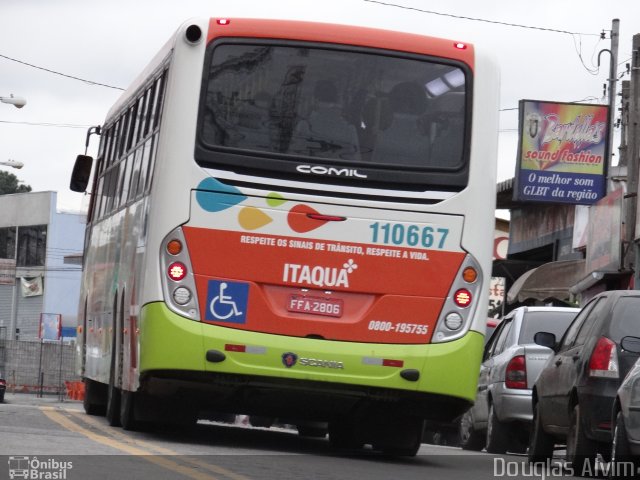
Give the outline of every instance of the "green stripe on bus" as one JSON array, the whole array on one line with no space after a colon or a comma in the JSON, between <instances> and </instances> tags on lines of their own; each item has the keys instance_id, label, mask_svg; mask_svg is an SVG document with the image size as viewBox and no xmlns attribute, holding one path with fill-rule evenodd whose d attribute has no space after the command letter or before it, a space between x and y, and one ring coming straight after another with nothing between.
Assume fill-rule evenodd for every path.
<instances>
[{"instance_id":1,"label":"green stripe on bus","mask_svg":"<svg viewBox=\"0 0 640 480\"><path fill-rule=\"evenodd\" d=\"M476 393L478 372L468 366L478 365L483 351L483 336L476 332L470 332L459 340L440 344L418 345L400 345L326 341L267 334L217 326L191 320L171 312L162 301L145 305L142 309L140 329L140 374L156 370L185 370L199 372L215 372L341 383L449 395L473 401ZM371 358L403 360L403 367L372 365ZM408 381L399 376L402 369L415 369L421 372L419 382ZM225 353L226 359L218 363L207 362L205 356L208 349ZM291 367L284 366L283 355L287 353L294 353L299 361ZM227 344L247 347L247 351L224 351ZM314 366L302 365L300 359L320 360Z\"/></svg>"}]
</instances>

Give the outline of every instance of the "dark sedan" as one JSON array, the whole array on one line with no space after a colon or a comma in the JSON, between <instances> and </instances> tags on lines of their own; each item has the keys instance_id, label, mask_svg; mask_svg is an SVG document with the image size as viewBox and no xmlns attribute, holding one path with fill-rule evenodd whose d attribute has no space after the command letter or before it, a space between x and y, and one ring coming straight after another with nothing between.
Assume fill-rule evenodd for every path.
<instances>
[{"instance_id":1,"label":"dark sedan","mask_svg":"<svg viewBox=\"0 0 640 480\"><path fill-rule=\"evenodd\" d=\"M552 456L555 444L565 443L567 459L576 474L587 474L593 470L598 452L607 460L611 452L611 413L619 385L640 355L620 347L623 337L640 335L638 316L640 309L640 291L605 291L587 302L558 344L553 334L542 332L535 334L536 343L553 348L554 353L541 373L533 389L532 400L534 416L528 454L530 462L544 461Z\"/></svg>"},{"instance_id":2,"label":"dark sedan","mask_svg":"<svg viewBox=\"0 0 640 480\"><path fill-rule=\"evenodd\" d=\"M3 403L4 401L4 397L6 389L6 381L3 376L2 372L0 372L0 403Z\"/></svg>"},{"instance_id":3,"label":"dark sedan","mask_svg":"<svg viewBox=\"0 0 640 480\"><path fill-rule=\"evenodd\" d=\"M612 413L612 464L615 474L610 478L625 478L625 474L631 466L633 472L638 472L638 466L640 462L640 359L628 373L619 389ZM622 339L621 346L626 351L640 353L640 338L628 336Z\"/></svg>"}]
</instances>

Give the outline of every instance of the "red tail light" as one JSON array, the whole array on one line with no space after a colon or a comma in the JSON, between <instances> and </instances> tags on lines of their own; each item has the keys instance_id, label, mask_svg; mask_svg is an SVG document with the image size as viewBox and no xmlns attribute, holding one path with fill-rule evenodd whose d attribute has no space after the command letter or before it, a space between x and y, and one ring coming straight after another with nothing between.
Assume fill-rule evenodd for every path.
<instances>
[{"instance_id":1,"label":"red tail light","mask_svg":"<svg viewBox=\"0 0 640 480\"><path fill-rule=\"evenodd\" d=\"M617 350L615 342L605 337L601 337L598 341L591 355L589 363L589 375L593 377L614 378L619 378Z\"/></svg>"},{"instance_id":2,"label":"red tail light","mask_svg":"<svg viewBox=\"0 0 640 480\"><path fill-rule=\"evenodd\" d=\"M168 275L172 280L177 281L184 279L187 274L187 270L185 265L180 262L174 262L168 266Z\"/></svg>"},{"instance_id":3,"label":"red tail light","mask_svg":"<svg viewBox=\"0 0 640 480\"><path fill-rule=\"evenodd\" d=\"M524 355L520 355L511 359L506 369L505 382L506 387L512 389L527 389L526 361Z\"/></svg>"},{"instance_id":4,"label":"red tail light","mask_svg":"<svg viewBox=\"0 0 640 480\"><path fill-rule=\"evenodd\" d=\"M471 304L472 296L469 290L463 288L456 291L454 295L454 302L457 306L462 308L467 307Z\"/></svg>"}]
</instances>

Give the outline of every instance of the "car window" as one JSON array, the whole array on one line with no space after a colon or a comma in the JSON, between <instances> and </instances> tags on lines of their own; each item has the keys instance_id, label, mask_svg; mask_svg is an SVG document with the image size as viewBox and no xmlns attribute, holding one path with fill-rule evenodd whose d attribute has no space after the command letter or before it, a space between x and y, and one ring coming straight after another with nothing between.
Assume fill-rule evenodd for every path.
<instances>
[{"instance_id":1,"label":"car window","mask_svg":"<svg viewBox=\"0 0 640 480\"><path fill-rule=\"evenodd\" d=\"M513 323L510 318L509 321L505 321L505 325L500 334L499 338L497 339L495 347L492 356L498 355L504 351L506 344L507 338L509 337Z\"/></svg>"},{"instance_id":2,"label":"car window","mask_svg":"<svg viewBox=\"0 0 640 480\"><path fill-rule=\"evenodd\" d=\"M640 336L640 329L638 326L638 311L640 307L640 297L630 296L632 297L622 297L615 304L613 312L613 321L610 330L611 339L618 343L624 336Z\"/></svg>"},{"instance_id":3,"label":"car window","mask_svg":"<svg viewBox=\"0 0 640 480\"><path fill-rule=\"evenodd\" d=\"M510 322L505 319L496 327L486 344L483 357L483 361L489 358L493 355L493 351L499 338L502 331L505 327Z\"/></svg>"},{"instance_id":4,"label":"car window","mask_svg":"<svg viewBox=\"0 0 640 480\"><path fill-rule=\"evenodd\" d=\"M579 330L576 338L572 346L577 346L584 345L591 331L594 324L606 314L606 310L608 303L604 298L600 298L591 310Z\"/></svg>"},{"instance_id":5,"label":"car window","mask_svg":"<svg viewBox=\"0 0 640 480\"><path fill-rule=\"evenodd\" d=\"M561 342L560 346L559 351L565 350L571 346L575 340L577 336L579 330L588 315L591 311L598 300L593 300L587 304L578 314L567 330Z\"/></svg>"},{"instance_id":6,"label":"car window","mask_svg":"<svg viewBox=\"0 0 640 480\"><path fill-rule=\"evenodd\" d=\"M577 314L577 311L537 311L535 312L527 312L524 317L518 342L520 344L530 344L534 343L534 335L538 332L546 332L553 333L557 339L561 338Z\"/></svg>"}]
</instances>

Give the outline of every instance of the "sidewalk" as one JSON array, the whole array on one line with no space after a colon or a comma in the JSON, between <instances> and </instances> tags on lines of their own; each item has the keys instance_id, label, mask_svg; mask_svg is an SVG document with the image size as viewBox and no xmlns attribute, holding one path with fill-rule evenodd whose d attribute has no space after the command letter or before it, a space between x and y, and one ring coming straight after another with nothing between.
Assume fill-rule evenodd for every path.
<instances>
[{"instance_id":1,"label":"sidewalk","mask_svg":"<svg viewBox=\"0 0 640 480\"><path fill-rule=\"evenodd\" d=\"M59 394L44 394L41 399L37 394L31 393L13 393L6 391L4 398L4 404L15 405L47 406L63 406L82 409L82 402L77 400L73 400L63 395L62 402ZM3 404L0 404L0 409L1 409Z\"/></svg>"}]
</instances>

